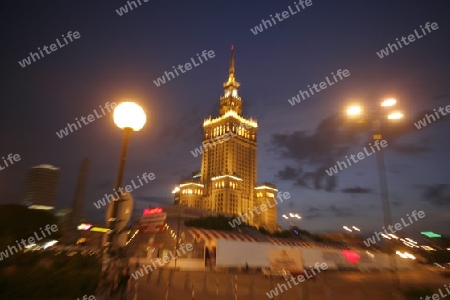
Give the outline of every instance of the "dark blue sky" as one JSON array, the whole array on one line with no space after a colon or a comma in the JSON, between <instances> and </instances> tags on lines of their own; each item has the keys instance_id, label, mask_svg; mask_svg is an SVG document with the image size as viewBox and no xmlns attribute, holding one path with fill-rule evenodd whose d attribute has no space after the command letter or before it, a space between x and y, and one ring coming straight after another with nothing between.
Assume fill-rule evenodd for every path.
<instances>
[{"instance_id":1,"label":"dark blue sky","mask_svg":"<svg viewBox=\"0 0 450 300\"><path fill-rule=\"evenodd\" d=\"M96 221L103 220L104 212L96 209L92 203L111 191L115 178L122 135L109 116L97 120L60 140L55 133L77 118L91 114L93 110L108 102L132 99L146 107L149 122L144 129L132 137L124 182L146 172L154 172L157 178L134 193L138 208L171 202L171 190L180 179L200 168L200 159L189 152L201 144L203 119L212 114L216 117L223 83L227 77L230 44L236 45L236 77L241 82L240 95L244 101L244 115L256 118L259 123L258 148L259 182L270 181L291 194L291 199L279 206L279 215L290 210L301 213L304 217L299 226L312 231L339 230L344 225L357 225L369 231L381 229L382 219L375 158L371 157L336 174L332 183L324 171L346 155L359 153L368 141L362 129L342 121L341 111L347 102L359 100L368 102L394 95L407 118L389 130L385 152L394 224L413 210L425 210L426 217L405 230L431 230L448 233L450 222L449 115L419 131L412 125L427 112L450 104L449 69L450 5L448 1L313 1L313 5L257 35L249 30L271 15L286 10L294 1L150 1L122 16L115 13L127 1L3 1L1 5L2 55L0 59L1 79L0 156L19 153L23 160L0 172L0 203L20 202L27 168L45 162L61 167L61 180L57 198L57 208L68 207L73 197L80 160L87 155L91 160L85 211ZM152 82L175 65L184 64L203 50L213 50L216 57L157 88ZM320 82L338 69L349 69L351 76L294 106L286 101L308 86ZM437 22L440 28L382 59L375 54L388 44L419 29L427 22ZM50 44L69 31L79 31L81 38L23 68L17 63L39 48Z\"/></svg>"}]
</instances>

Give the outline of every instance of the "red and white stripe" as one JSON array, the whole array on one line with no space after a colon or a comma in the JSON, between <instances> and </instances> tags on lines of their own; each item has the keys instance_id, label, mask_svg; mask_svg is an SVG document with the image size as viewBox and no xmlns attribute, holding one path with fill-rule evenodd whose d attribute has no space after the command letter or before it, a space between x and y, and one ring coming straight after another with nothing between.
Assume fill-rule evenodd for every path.
<instances>
[{"instance_id":1,"label":"red and white stripe","mask_svg":"<svg viewBox=\"0 0 450 300\"><path fill-rule=\"evenodd\" d=\"M188 228L189 232L198 240L204 240L208 242L212 241L216 241L219 239L236 241L251 242L258 242L255 238L247 234L243 234L231 232L226 231L212 230L197 228Z\"/></svg>"}]
</instances>

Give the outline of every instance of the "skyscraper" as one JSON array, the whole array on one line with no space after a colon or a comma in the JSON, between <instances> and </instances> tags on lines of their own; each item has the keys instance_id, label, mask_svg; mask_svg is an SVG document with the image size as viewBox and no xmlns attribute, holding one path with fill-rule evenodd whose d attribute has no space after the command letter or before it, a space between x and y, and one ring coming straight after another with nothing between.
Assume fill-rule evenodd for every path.
<instances>
[{"instance_id":1,"label":"skyscraper","mask_svg":"<svg viewBox=\"0 0 450 300\"><path fill-rule=\"evenodd\" d=\"M33 209L44 209L49 210L54 208L57 187L60 173L60 169L54 166L46 164L42 164L31 168L28 172L23 200L24 204Z\"/></svg>"},{"instance_id":2,"label":"skyscraper","mask_svg":"<svg viewBox=\"0 0 450 300\"><path fill-rule=\"evenodd\" d=\"M85 202L85 194L88 174L89 172L90 161L88 158L84 158L81 163L76 186L74 197L72 204L72 209L69 217L68 228L66 228L67 237L66 241L69 245L75 243L78 239L78 233L77 227L81 221L83 210Z\"/></svg>"},{"instance_id":3,"label":"skyscraper","mask_svg":"<svg viewBox=\"0 0 450 300\"><path fill-rule=\"evenodd\" d=\"M257 121L251 118L247 119L242 116L243 99L238 95L239 82L235 79L235 61L234 50L232 46L229 68L228 81L223 84L224 93L220 100L219 116L215 118L210 117L204 120L203 125L204 133L203 138L201 170L200 175L180 184L176 189L180 204L225 214L238 216L245 214L249 216L246 221L251 225L272 231L277 229L277 220L276 205L258 214L252 211L254 207L258 207L270 200L274 200L277 191L274 185L268 184L257 186L257 132L258 126Z\"/></svg>"}]
</instances>

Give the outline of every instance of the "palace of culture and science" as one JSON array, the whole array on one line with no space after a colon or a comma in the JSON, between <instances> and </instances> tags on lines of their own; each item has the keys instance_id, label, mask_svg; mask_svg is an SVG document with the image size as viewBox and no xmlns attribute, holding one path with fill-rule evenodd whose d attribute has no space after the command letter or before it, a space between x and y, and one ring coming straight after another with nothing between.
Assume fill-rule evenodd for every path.
<instances>
[{"instance_id":1,"label":"palace of culture and science","mask_svg":"<svg viewBox=\"0 0 450 300\"><path fill-rule=\"evenodd\" d=\"M228 81L223 84L224 94L220 99L220 107L219 116L215 118L210 117L203 122L203 147L201 171L194 174L191 180L182 182L174 191L176 203L190 207L206 210L219 214L239 216L245 214L251 217L245 221L250 225L272 231L278 230L276 204L270 207L266 204L275 200L277 190L275 186L269 183L257 186L257 133L258 125L256 119L247 119L242 116L243 99L237 94L240 83L236 81L234 51L232 46L231 53ZM264 206L268 208L258 214L249 212L255 207Z\"/></svg>"}]
</instances>

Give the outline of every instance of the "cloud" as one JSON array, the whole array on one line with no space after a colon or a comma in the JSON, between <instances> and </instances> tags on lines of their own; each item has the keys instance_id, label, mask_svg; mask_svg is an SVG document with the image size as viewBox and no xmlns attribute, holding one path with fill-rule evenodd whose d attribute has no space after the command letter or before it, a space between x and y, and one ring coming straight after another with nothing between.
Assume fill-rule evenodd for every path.
<instances>
[{"instance_id":1,"label":"cloud","mask_svg":"<svg viewBox=\"0 0 450 300\"><path fill-rule=\"evenodd\" d=\"M286 166L284 170L282 170L278 171L277 175L275 176L282 180L294 180L299 176L302 171L301 170L297 170L291 167L287 166Z\"/></svg>"},{"instance_id":2,"label":"cloud","mask_svg":"<svg viewBox=\"0 0 450 300\"><path fill-rule=\"evenodd\" d=\"M368 188L364 188L357 186L353 187L345 188L341 190L343 193L358 194L368 194L372 192L372 190Z\"/></svg>"},{"instance_id":3,"label":"cloud","mask_svg":"<svg viewBox=\"0 0 450 300\"><path fill-rule=\"evenodd\" d=\"M298 163L311 166L314 169L306 171L302 168L297 168L286 166L277 173L277 177L282 180L290 180L294 181L294 185L312 189L332 191L337 187L337 176L328 176L325 171L327 169L335 163L335 161L349 153L351 147L360 144L362 139L359 133L366 130L365 126L351 126L338 115L331 115L320 122L316 129L311 133L304 131L297 131L290 133L273 133L271 142L272 150L279 154L281 157L294 160Z\"/></svg>"},{"instance_id":4,"label":"cloud","mask_svg":"<svg viewBox=\"0 0 450 300\"><path fill-rule=\"evenodd\" d=\"M302 215L302 218L311 220L312 219L321 218L325 217L325 214L320 212L322 212L322 210L316 207L309 206L304 212ZM324 210L323 212L325 212Z\"/></svg>"},{"instance_id":5,"label":"cloud","mask_svg":"<svg viewBox=\"0 0 450 300\"><path fill-rule=\"evenodd\" d=\"M290 133L276 133L272 135L272 145L281 156L303 162L319 165L346 154L350 147L354 145L359 140L356 134L359 130L350 126L346 126L347 122L344 122L340 116L333 115L323 119L312 134L305 131L297 131Z\"/></svg>"},{"instance_id":6,"label":"cloud","mask_svg":"<svg viewBox=\"0 0 450 300\"><path fill-rule=\"evenodd\" d=\"M300 167L286 166L277 173L277 178L281 180L292 181L294 185L311 189L334 191L337 186L337 175L329 177L325 171L346 155L351 154L356 147L366 147L370 141L368 133L370 128L370 122L357 123L351 122L342 116L335 114L323 119L313 131L297 131L285 133L276 133L271 136L271 144L270 149L282 158L294 160ZM416 155L432 151L433 149L429 147L430 137L412 142L398 142L399 138L418 130L411 122L394 122L389 124L389 129L384 133L383 138L389 141L389 151L394 151L403 154ZM423 118L423 111L416 116Z\"/></svg>"},{"instance_id":7,"label":"cloud","mask_svg":"<svg viewBox=\"0 0 450 300\"><path fill-rule=\"evenodd\" d=\"M443 99L447 99L450 95L446 93L442 93L437 95L436 95L431 98L432 101L439 101Z\"/></svg>"},{"instance_id":8,"label":"cloud","mask_svg":"<svg viewBox=\"0 0 450 300\"><path fill-rule=\"evenodd\" d=\"M431 185L416 185L416 187L422 190L422 200L431 204L435 206L445 206L450 205L450 184L435 184Z\"/></svg>"},{"instance_id":9,"label":"cloud","mask_svg":"<svg viewBox=\"0 0 450 300\"><path fill-rule=\"evenodd\" d=\"M350 217L355 216L352 209L351 208L337 207L334 205L330 205L328 209L335 217Z\"/></svg>"},{"instance_id":10,"label":"cloud","mask_svg":"<svg viewBox=\"0 0 450 300\"><path fill-rule=\"evenodd\" d=\"M387 169L390 173L395 174L400 174L406 172L409 167L407 164L397 163L390 163L387 167Z\"/></svg>"},{"instance_id":11,"label":"cloud","mask_svg":"<svg viewBox=\"0 0 450 300\"><path fill-rule=\"evenodd\" d=\"M345 207L339 207L335 205L330 205L323 208L321 208L310 206L307 207L302 214L302 217L305 219L328 218L332 217L339 218L345 218L357 216L355 213L353 208Z\"/></svg>"},{"instance_id":12,"label":"cloud","mask_svg":"<svg viewBox=\"0 0 450 300\"><path fill-rule=\"evenodd\" d=\"M418 112L413 116L411 118L412 122L400 122L403 123L410 124L401 130L397 135L406 133L411 132L417 132L417 128L414 124L418 122L425 119L427 125L421 127L420 131L428 130L429 128L435 128L431 130L438 130L442 128L434 123L440 123L441 125L446 122L450 122L450 118L443 117L440 113L438 113L439 108L445 109L446 105L444 104L442 105L434 104L435 106L433 109L429 108ZM431 139L428 135L427 137L420 140L418 144L427 145ZM427 121L426 115L430 115L431 124ZM436 114L440 115L436 118ZM436 109L436 112L432 110ZM414 152L411 154L415 154Z\"/></svg>"}]
</instances>

